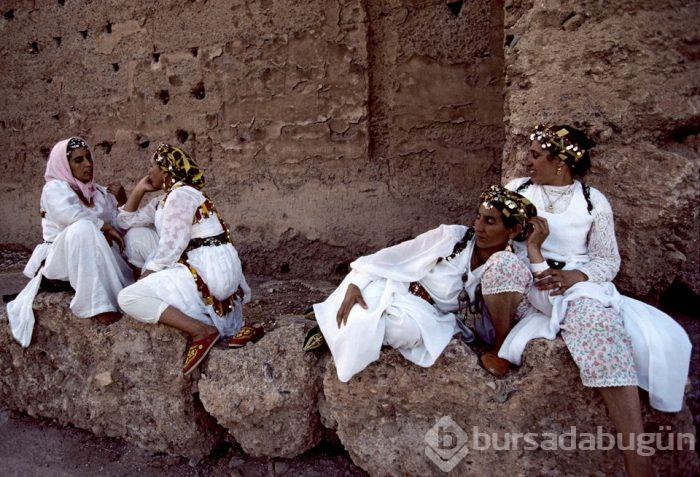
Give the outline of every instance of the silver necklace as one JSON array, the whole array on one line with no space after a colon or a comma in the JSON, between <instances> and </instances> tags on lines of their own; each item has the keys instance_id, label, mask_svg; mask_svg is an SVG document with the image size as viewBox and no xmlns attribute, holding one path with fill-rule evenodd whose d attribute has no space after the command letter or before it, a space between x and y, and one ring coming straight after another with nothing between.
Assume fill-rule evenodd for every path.
<instances>
[{"instance_id":1,"label":"silver necklace","mask_svg":"<svg viewBox=\"0 0 700 477\"><path fill-rule=\"evenodd\" d=\"M547 192L544 184L542 187L542 191L546 198L548 203L549 204L545 206L545 210L550 213L554 213L554 206L562 197L567 196L573 191L574 184L572 184L556 198L553 201Z\"/></svg>"}]
</instances>

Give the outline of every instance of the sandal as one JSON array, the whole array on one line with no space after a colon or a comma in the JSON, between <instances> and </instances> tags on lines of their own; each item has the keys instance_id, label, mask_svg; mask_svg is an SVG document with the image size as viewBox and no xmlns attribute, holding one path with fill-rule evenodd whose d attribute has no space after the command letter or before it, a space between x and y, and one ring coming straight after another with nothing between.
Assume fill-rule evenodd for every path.
<instances>
[{"instance_id":1,"label":"sandal","mask_svg":"<svg viewBox=\"0 0 700 477\"><path fill-rule=\"evenodd\" d=\"M309 330L304 339L302 348L304 352L321 349L326 343L325 339L320 330L319 326L315 326Z\"/></svg>"},{"instance_id":2,"label":"sandal","mask_svg":"<svg viewBox=\"0 0 700 477\"><path fill-rule=\"evenodd\" d=\"M204 338L192 342L188 349L185 361L182 369L183 375L187 375L202 362L219 338L219 332L215 331Z\"/></svg>"},{"instance_id":3,"label":"sandal","mask_svg":"<svg viewBox=\"0 0 700 477\"><path fill-rule=\"evenodd\" d=\"M246 325L241 328L238 333L229 339L228 344L228 348L238 348L242 347L251 342L256 342L264 336L264 330L262 327L258 327L250 326Z\"/></svg>"},{"instance_id":4,"label":"sandal","mask_svg":"<svg viewBox=\"0 0 700 477\"><path fill-rule=\"evenodd\" d=\"M510 368L511 364L509 361L499 357L495 353L486 351L478 357L478 362L481 367L494 376L499 378L505 376Z\"/></svg>"},{"instance_id":5,"label":"sandal","mask_svg":"<svg viewBox=\"0 0 700 477\"><path fill-rule=\"evenodd\" d=\"M304 312L303 315L305 319L310 319L308 320L316 321L315 310L314 312L313 306L309 306Z\"/></svg>"}]
</instances>

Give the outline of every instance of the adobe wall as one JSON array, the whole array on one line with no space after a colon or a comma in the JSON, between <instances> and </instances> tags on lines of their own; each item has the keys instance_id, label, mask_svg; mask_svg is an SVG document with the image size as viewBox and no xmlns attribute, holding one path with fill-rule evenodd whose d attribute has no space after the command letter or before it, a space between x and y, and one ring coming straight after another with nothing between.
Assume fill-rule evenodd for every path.
<instances>
[{"instance_id":1,"label":"adobe wall","mask_svg":"<svg viewBox=\"0 0 700 477\"><path fill-rule=\"evenodd\" d=\"M40 238L38 203L45 161L52 145L61 138L80 134L94 146L97 163L96 179L104 184L116 177L127 186L145 174L149 155L160 140L183 146L207 169L207 190L228 219L248 273L339 276L356 255L411 236L444 222L469 219L480 189L497 180L503 141L502 6L481 0L454 14L442 0L367 2L357 0L167 1L13 1L3 2L0 23L0 66L4 74L0 104L0 138L4 159L0 165L0 242L19 242L32 247Z\"/></svg>"},{"instance_id":2,"label":"adobe wall","mask_svg":"<svg viewBox=\"0 0 700 477\"><path fill-rule=\"evenodd\" d=\"M521 166L532 125L539 122L559 124L573 123L590 133L598 144L592 158L594 166L586 181L606 194L615 212L616 233L622 256L622 267L616 281L622 290L633 295L653 297L662 291L677 277L700 293L700 115L700 3L677 0L649 1L511 1L505 3L506 94L505 110L506 138L503 160L504 177L521 176Z\"/></svg>"}]
</instances>

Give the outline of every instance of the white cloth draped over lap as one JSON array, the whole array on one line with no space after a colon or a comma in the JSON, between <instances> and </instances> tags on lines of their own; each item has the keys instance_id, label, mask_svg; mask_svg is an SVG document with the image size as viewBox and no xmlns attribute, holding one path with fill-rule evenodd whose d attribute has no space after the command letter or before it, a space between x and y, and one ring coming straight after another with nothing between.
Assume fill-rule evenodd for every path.
<instances>
[{"instance_id":1,"label":"white cloth draped over lap","mask_svg":"<svg viewBox=\"0 0 700 477\"><path fill-rule=\"evenodd\" d=\"M236 250L231 243L198 247L188 252L188 260L207 285L210 291L217 299L222 300L232 295L240 286L244 292L243 302L236 300L232 311L222 316L217 315L212 306L205 303L188 268L178 262L191 239L211 237L221 234L224 230L216 215L212 214L193 225L193 219L198 208L206 199L201 192L189 186L182 186L172 190L163 203L163 196L155 198L135 212L119 211L118 222L121 227L127 229L138 227L154 227L158 236L158 246L146 259L142 269L156 271L141 280L155 291L161 300L191 317L216 327L223 336L233 335L243 325L242 305L250 300L250 289L243 274L241 263ZM132 263L139 261L129 258Z\"/></svg>"},{"instance_id":2,"label":"white cloth draped over lap","mask_svg":"<svg viewBox=\"0 0 700 477\"><path fill-rule=\"evenodd\" d=\"M42 227L44 242L36 247L23 273L31 280L18 297L7 305L8 315L13 335L24 347L28 346L32 335L34 320L32 305L39 288L42 276L52 279L69 281L76 293L70 304L71 311L79 318L91 317L101 313L118 311L117 296L120 290L132 281L130 268L121 256L117 246L110 247L100 229L106 222L116 227L117 202L115 198L104 187L97 185L92 207L86 206L66 181L52 180L44 185L39 206L43 212Z\"/></svg>"},{"instance_id":3,"label":"white cloth draped over lap","mask_svg":"<svg viewBox=\"0 0 700 477\"><path fill-rule=\"evenodd\" d=\"M530 340L538 338L554 339L560 330L560 326L566 315L568 303L579 298L592 298L622 314L625 329L632 339L634 358L640 387L648 391L651 405L656 409L667 412L677 412L682 408L692 346L685 330L672 318L658 309L639 301L621 295L610 281L616 273L619 262L610 207L602 194L591 187L591 196L594 212L594 224L589 236L589 254L585 257L568 253L562 244L556 258L543 252L544 257L566 261L565 270L583 270L589 277L588 281L577 283L560 296L549 296L548 292L538 290L533 286L527 298L532 305L508 335L498 355L517 365L521 363L523 350ZM576 189L566 214L550 214L544 212L534 184L521 193L532 201L550 223L550 236L555 235L551 243L567 243L556 236L557 231L566 229L565 222L557 225L557 221L572 219L571 215L589 215L580 184L576 182ZM518 179L505 186L513 191L527 179Z\"/></svg>"},{"instance_id":4,"label":"white cloth draped over lap","mask_svg":"<svg viewBox=\"0 0 700 477\"><path fill-rule=\"evenodd\" d=\"M413 239L357 259L351 265L352 270L339 286L324 302L314 305L316 319L333 356L339 380L345 382L378 358L383 344L388 344L396 348L410 361L424 367L431 366L443 351L456 331L455 317L453 312L457 310L457 297L462 288L461 276L470 263L473 240L468 245L466 250L450 261L437 261L451 254L455 245L465 234L467 227L459 225L442 225ZM352 308L347 323L339 329L335 318L351 282L359 287L368 306L366 310L357 305ZM435 307L408 291L409 283L419 281L437 303ZM467 288L472 298L480 277L481 267L469 273Z\"/></svg>"}]
</instances>

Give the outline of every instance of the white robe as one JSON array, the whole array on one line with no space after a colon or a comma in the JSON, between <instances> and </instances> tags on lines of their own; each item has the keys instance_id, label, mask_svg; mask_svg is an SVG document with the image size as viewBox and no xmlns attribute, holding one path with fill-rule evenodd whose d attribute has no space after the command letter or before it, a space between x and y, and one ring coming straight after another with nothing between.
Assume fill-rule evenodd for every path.
<instances>
[{"instance_id":1,"label":"white robe","mask_svg":"<svg viewBox=\"0 0 700 477\"><path fill-rule=\"evenodd\" d=\"M597 282L589 281L576 283L562 295L553 297L533 287L528 297L529 302L533 305L510 332L499 352L499 356L517 365L521 364L522 354L529 340L539 338L554 339L559 332L569 301L584 297L595 299L622 315L625 329L631 337L636 368L640 387L648 391L652 407L665 412L677 412L682 409L692 346L685 330L667 314L645 303L621 295L610 281ZM557 257L545 257L567 261L566 270L580 269L587 272L592 269L586 267L596 258L604 264L597 269L606 270L604 253L589 253L592 257L570 253L564 249L557 251ZM565 220L572 215L588 214L587 207L580 183L576 182L573 197L564 214L539 213L550 220ZM543 212L545 203L538 201L537 186L533 185L521 193L532 201ZM566 244L567 240L557 240L556 234L566 226L549 226L552 239L548 242ZM606 254L613 256L607 269L614 268L616 245L607 244L615 250ZM507 184L508 189L515 190L524 180L520 179ZM597 230L613 230L612 224L600 223ZM594 207L605 208L605 203L594 201ZM602 196L597 190L591 189L591 197ZM612 213L603 219L612 221Z\"/></svg>"},{"instance_id":2,"label":"white robe","mask_svg":"<svg viewBox=\"0 0 700 477\"><path fill-rule=\"evenodd\" d=\"M316 319L333 356L339 380L345 382L378 358L383 344L390 344L399 350L405 358L423 367L431 366L443 351L457 330L454 312L458 306L457 296L462 289L462 273L468 272L466 288L472 300L484 266L472 271L468 269L475 241L470 241L466 249L452 260L438 263L438 259L450 255L455 245L465 234L467 227L459 225L443 225L411 240L358 259L351 264L352 271L332 294L322 303L314 305ZM338 329L336 316L351 282L359 287L368 306L367 310L354 305L345 325ZM435 300L435 306L408 292L408 285L418 280Z\"/></svg>"},{"instance_id":3,"label":"white robe","mask_svg":"<svg viewBox=\"0 0 700 477\"><path fill-rule=\"evenodd\" d=\"M79 318L91 317L101 313L118 311L117 296L121 289L132 282L131 270L120 254L116 245L110 248L100 229L106 222L116 227L117 201L103 186L97 185L92 207L87 207L79 198L67 182L53 179L44 185L39 206L44 214L42 221L43 242L36 247L23 272L31 280L16 299L7 304L8 316L13 336L25 347L30 343L34 324L33 301L39 290L42 275L51 279L69 281L76 292L70 304L71 311Z\"/></svg>"},{"instance_id":4,"label":"white robe","mask_svg":"<svg viewBox=\"0 0 700 477\"><path fill-rule=\"evenodd\" d=\"M201 192L189 186L174 188L163 203L161 198L156 198L135 212L119 211L118 222L124 229L153 226L158 234L158 246L146 259L143 268L154 272L141 280L154 290L162 301L176 308L191 317L216 327L223 336L230 336L240 329L243 323L242 304L250 300L251 291L245 279L236 249L229 243L213 246L203 246L188 252L188 261L197 271L215 297L220 300L226 299L240 287L244 290L244 301L235 300L233 310L222 316L217 315L212 305L207 305L203 300L190 271L178 261L191 239L215 236L223 232L224 228L214 213L195 224L192 223L196 211L206 199Z\"/></svg>"}]
</instances>

